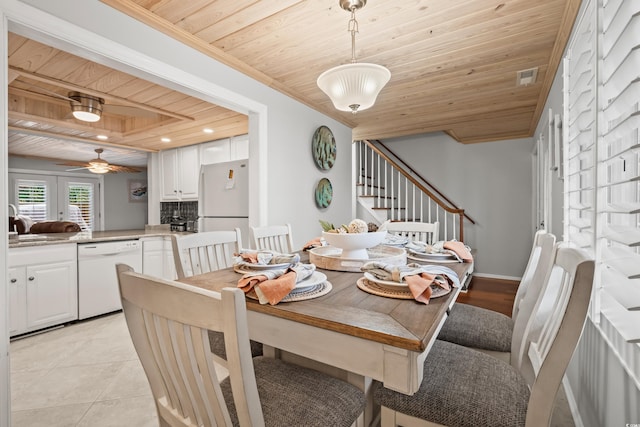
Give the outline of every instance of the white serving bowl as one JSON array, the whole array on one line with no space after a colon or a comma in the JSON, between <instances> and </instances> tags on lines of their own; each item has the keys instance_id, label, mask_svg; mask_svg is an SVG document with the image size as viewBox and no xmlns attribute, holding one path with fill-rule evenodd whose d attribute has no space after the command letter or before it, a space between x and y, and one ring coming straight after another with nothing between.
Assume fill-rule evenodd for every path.
<instances>
[{"instance_id":1,"label":"white serving bowl","mask_svg":"<svg viewBox=\"0 0 640 427\"><path fill-rule=\"evenodd\" d=\"M341 258L358 259L368 259L368 254L366 249L373 247L383 242L387 233L386 231L379 232L355 233L344 233L346 234L323 232L323 237L329 245L342 249Z\"/></svg>"}]
</instances>

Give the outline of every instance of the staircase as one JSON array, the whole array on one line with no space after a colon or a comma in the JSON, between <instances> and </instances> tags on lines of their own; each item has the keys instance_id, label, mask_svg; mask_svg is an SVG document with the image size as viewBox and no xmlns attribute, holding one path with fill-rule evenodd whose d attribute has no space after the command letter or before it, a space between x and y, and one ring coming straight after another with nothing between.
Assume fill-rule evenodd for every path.
<instances>
[{"instance_id":1,"label":"staircase","mask_svg":"<svg viewBox=\"0 0 640 427\"><path fill-rule=\"evenodd\" d=\"M440 222L440 240L453 240L464 241L464 222L475 223L464 211L453 203L431 184L399 158L381 142L364 140L355 142L356 178L358 202L357 213L358 217L379 224L387 220L396 221Z\"/></svg>"}]
</instances>

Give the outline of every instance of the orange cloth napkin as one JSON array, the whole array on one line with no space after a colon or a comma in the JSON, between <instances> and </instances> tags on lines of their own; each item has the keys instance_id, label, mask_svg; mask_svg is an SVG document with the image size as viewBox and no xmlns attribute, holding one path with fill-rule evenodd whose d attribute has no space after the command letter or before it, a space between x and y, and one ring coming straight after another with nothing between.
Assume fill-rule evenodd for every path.
<instances>
[{"instance_id":1,"label":"orange cloth napkin","mask_svg":"<svg viewBox=\"0 0 640 427\"><path fill-rule=\"evenodd\" d=\"M472 262L473 258L469 250L466 245L462 242L456 241L445 241L442 248L450 250L454 252L465 262Z\"/></svg>"},{"instance_id":2,"label":"orange cloth napkin","mask_svg":"<svg viewBox=\"0 0 640 427\"><path fill-rule=\"evenodd\" d=\"M276 304L289 294L296 285L296 279L297 275L295 271L289 271L277 277L270 280L266 275L243 276L238 283L238 287L247 293L252 289L254 289L261 303L267 302L272 305Z\"/></svg>"},{"instance_id":3,"label":"orange cloth napkin","mask_svg":"<svg viewBox=\"0 0 640 427\"><path fill-rule=\"evenodd\" d=\"M317 247L323 246L323 240L321 237L317 237L307 242L303 247L303 251L306 251L314 248Z\"/></svg>"},{"instance_id":4,"label":"orange cloth napkin","mask_svg":"<svg viewBox=\"0 0 640 427\"><path fill-rule=\"evenodd\" d=\"M447 281L435 280L437 276L427 273L423 273L416 275L406 275L404 278L415 300L428 305L432 292L431 285L435 284L447 290L450 290L450 285Z\"/></svg>"},{"instance_id":5,"label":"orange cloth napkin","mask_svg":"<svg viewBox=\"0 0 640 427\"><path fill-rule=\"evenodd\" d=\"M256 264L258 263L258 252L243 252L241 253L236 255L242 258L242 260L249 263Z\"/></svg>"}]
</instances>

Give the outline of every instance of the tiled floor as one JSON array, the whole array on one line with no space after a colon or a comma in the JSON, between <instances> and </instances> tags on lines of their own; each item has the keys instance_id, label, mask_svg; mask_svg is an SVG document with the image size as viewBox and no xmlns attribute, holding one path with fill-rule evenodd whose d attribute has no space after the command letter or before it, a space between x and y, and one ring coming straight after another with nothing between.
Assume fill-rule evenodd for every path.
<instances>
[{"instance_id":1,"label":"tiled floor","mask_svg":"<svg viewBox=\"0 0 640 427\"><path fill-rule=\"evenodd\" d=\"M149 386L129 336L123 314L119 313L85 322L81 322L63 328L11 342L10 348L11 366L12 427L61 426L115 427L130 426L142 427L159 425Z\"/></svg>"},{"instance_id":2,"label":"tiled floor","mask_svg":"<svg viewBox=\"0 0 640 427\"><path fill-rule=\"evenodd\" d=\"M123 314L117 313L89 321L81 322L41 334L13 341L10 346L11 366L12 427L64 427L79 426L88 427L157 426L158 422L149 386L128 333ZM574 423L562 391L557 400L552 427L573 427Z\"/></svg>"}]
</instances>

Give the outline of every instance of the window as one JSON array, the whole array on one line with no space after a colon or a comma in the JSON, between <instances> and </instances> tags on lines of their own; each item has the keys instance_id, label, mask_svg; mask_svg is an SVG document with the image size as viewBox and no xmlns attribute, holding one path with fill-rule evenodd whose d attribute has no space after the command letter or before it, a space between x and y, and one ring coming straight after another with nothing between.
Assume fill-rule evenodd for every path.
<instances>
[{"instance_id":1,"label":"window","mask_svg":"<svg viewBox=\"0 0 640 427\"><path fill-rule=\"evenodd\" d=\"M98 212L100 212L99 205L99 178L42 175L35 173L13 173L9 174L12 192L9 196L10 203L15 203L20 215L27 216L35 222L47 220L67 220L75 222L80 225L82 231L91 231L99 229Z\"/></svg>"},{"instance_id":2,"label":"window","mask_svg":"<svg viewBox=\"0 0 640 427\"><path fill-rule=\"evenodd\" d=\"M18 201L17 206L19 215L30 217L35 222L48 219L48 214L47 210L49 193L48 188L48 182L40 180L28 180L17 180L17 195Z\"/></svg>"},{"instance_id":3,"label":"window","mask_svg":"<svg viewBox=\"0 0 640 427\"><path fill-rule=\"evenodd\" d=\"M640 69L637 65L640 61L640 1L605 0L597 3L593 1L586 7L584 16L577 22L577 29L565 59L565 90L564 99L566 120L564 156L565 176L565 239L591 252L596 261L596 289L591 309L591 318L618 353L635 379L640 380L640 366L625 359L639 350L640 335L640 213Z\"/></svg>"}]
</instances>

